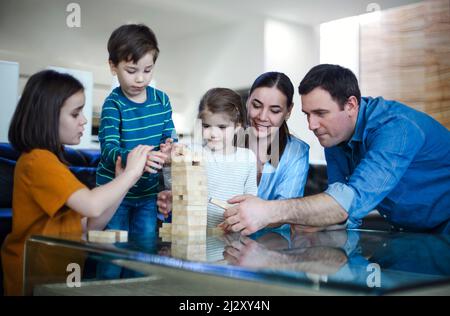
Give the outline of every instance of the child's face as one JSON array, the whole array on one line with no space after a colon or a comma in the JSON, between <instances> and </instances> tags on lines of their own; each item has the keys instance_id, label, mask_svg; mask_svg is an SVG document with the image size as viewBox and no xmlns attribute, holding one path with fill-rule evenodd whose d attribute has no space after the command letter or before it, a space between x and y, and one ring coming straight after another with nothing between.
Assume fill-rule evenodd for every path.
<instances>
[{"instance_id":1,"label":"child's face","mask_svg":"<svg viewBox=\"0 0 450 316\"><path fill-rule=\"evenodd\" d=\"M206 145L212 150L218 152L222 152L226 153L234 148L233 143L234 136L238 127L240 126L231 121L229 115L222 113L212 113L208 111L203 114L202 125L203 138L206 142Z\"/></svg>"},{"instance_id":2,"label":"child's face","mask_svg":"<svg viewBox=\"0 0 450 316\"><path fill-rule=\"evenodd\" d=\"M270 88L262 87L254 90L248 99L247 104L249 118L252 129L257 137L261 138L268 137L275 134L276 131L280 128L284 121L289 118L292 107L288 108L286 96L279 90L275 87Z\"/></svg>"},{"instance_id":3,"label":"child's face","mask_svg":"<svg viewBox=\"0 0 450 316\"><path fill-rule=\"evenodd\" d=\"M84 92L81 91L76 93L67 99L63 105L61 109L59 121L59 135L61 144L74 145L79 144L84 130L84 126L87 122L86 118L82 112L85 102Z\"/></svg>"},{"instance_id":4,"label":"child's face","mask_svg":"<svg viewBox=\"0 0 450 316\"><path fill-rule=\"evenodd\" d=\"M115 75L117 75L121 88L125 95L130 99L137 102L143 102L147 99L146 92L146 88L149 84L152 78L152 72L154 65L154 52L149 52L139 59L137 63L133 63L133 61L121 61L116 65L110 63L111 72Z\"/></svg>"}]
</instances>

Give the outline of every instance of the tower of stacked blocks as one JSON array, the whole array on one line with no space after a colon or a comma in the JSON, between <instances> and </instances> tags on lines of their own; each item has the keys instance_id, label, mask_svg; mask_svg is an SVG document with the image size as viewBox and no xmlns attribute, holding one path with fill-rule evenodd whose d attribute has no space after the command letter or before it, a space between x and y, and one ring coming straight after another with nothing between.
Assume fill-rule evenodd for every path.
<instances>
[{"instance_id":1,"label":"tower of stacked blocks","mask_svg":"<svg viewBox=\"0 0 450 316\"><path fill-rule=\"evenodd\" d=\"M205 167L205 163L201 152L191 151L183 146L176 146L172 155L172 166L171 170L172 184L172 223L168 224L164 223L160 231L161 235L172 235L172 241L177 237L189 237L190 240L195 239L205 239L207 228L207 207L208 203L207 178Z\"/></svg>"}]
</instances>

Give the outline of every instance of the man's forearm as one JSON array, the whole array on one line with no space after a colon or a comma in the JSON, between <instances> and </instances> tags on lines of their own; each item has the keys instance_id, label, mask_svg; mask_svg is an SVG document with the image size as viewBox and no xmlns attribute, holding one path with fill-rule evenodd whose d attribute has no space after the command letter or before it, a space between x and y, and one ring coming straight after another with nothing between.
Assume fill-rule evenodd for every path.
<instances>
[{"instance_id":1,"label":"man's forearm","mask_svg":"<svg viewBox=\"0 0 450 316\"><path fill-rule=\"evenodd\" d=\"M279 218L279 223L284 223L297 224L307 226L326 226L338 224L343 222L347 219L348 215L347 213L332 197L325 193L321 193L312 196L294 199L276 201L273 206L276 208L277 218Z\"/></svg>"}]
</instances>

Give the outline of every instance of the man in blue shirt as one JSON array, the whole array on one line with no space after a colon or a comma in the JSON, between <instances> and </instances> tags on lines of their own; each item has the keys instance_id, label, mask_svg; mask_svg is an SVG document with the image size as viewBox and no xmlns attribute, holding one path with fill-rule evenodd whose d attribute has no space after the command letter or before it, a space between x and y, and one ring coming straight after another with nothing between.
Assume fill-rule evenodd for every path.
<instances>
[{"instance_id":1,"label":"man in blue shirt","mask_svg":"<svg viewBox=\"0 0 450 316\"><path fill-rule=\"evenodd\" d=\"M249 196L238 196L228 203L239 203L225 212L226 221L233 231L249 234L270 224L288 222L308 231L322 230L332 225L345 223L348 228L356 228L370 211L376 209L399 230L424 231L450 233L450 133L446 128L429 116L395 101L388 101L381 98L361 98L356 76L348 69L335 65L323 64L311 69L300 84L299 91L302 101L302 110L307 115L309 126L325 149L329 184L328 189L323 193L308 197L281 201L266 201Z\"/></svg>"}]
</instances>

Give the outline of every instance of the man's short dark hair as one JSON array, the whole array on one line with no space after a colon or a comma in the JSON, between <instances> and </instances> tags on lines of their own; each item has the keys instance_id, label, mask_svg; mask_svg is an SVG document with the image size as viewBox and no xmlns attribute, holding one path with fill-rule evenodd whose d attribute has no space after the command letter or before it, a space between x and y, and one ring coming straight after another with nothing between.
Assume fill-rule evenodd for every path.
<instances>
[{"instance_id":1,"label":"man's short dark hair","mask_svg":"<svg viewBox=\"0 0 450 316\"><path fill-rule=\"evenodd\" d=\"M109 38L107 47L109 54L109 59L115 66L122 61L132 61L136 63L145 55L148 53L153 52L154 56L154 61L155 63L159 53L158 43L154 33L148 26L141 24L129 24L121 26L114 31Z\"/></svg>"},{"instance_id":2,"label":"man's short dark hair","mask_svg":"<svg viewBox=\"0 0 450 316\"><path fill-rule=\"evenodd\" d=\"M342 110L349 97L353 96L357 98L359 105L361 100L361 94L356 77L351 70L338 65L325 64L321 64L312 68L306 75L301 82L298 89L300 95L304 95L309 93L316 88L319 87L329 93L334 101L337 102Z\"/></svg>"}]
</instances>

